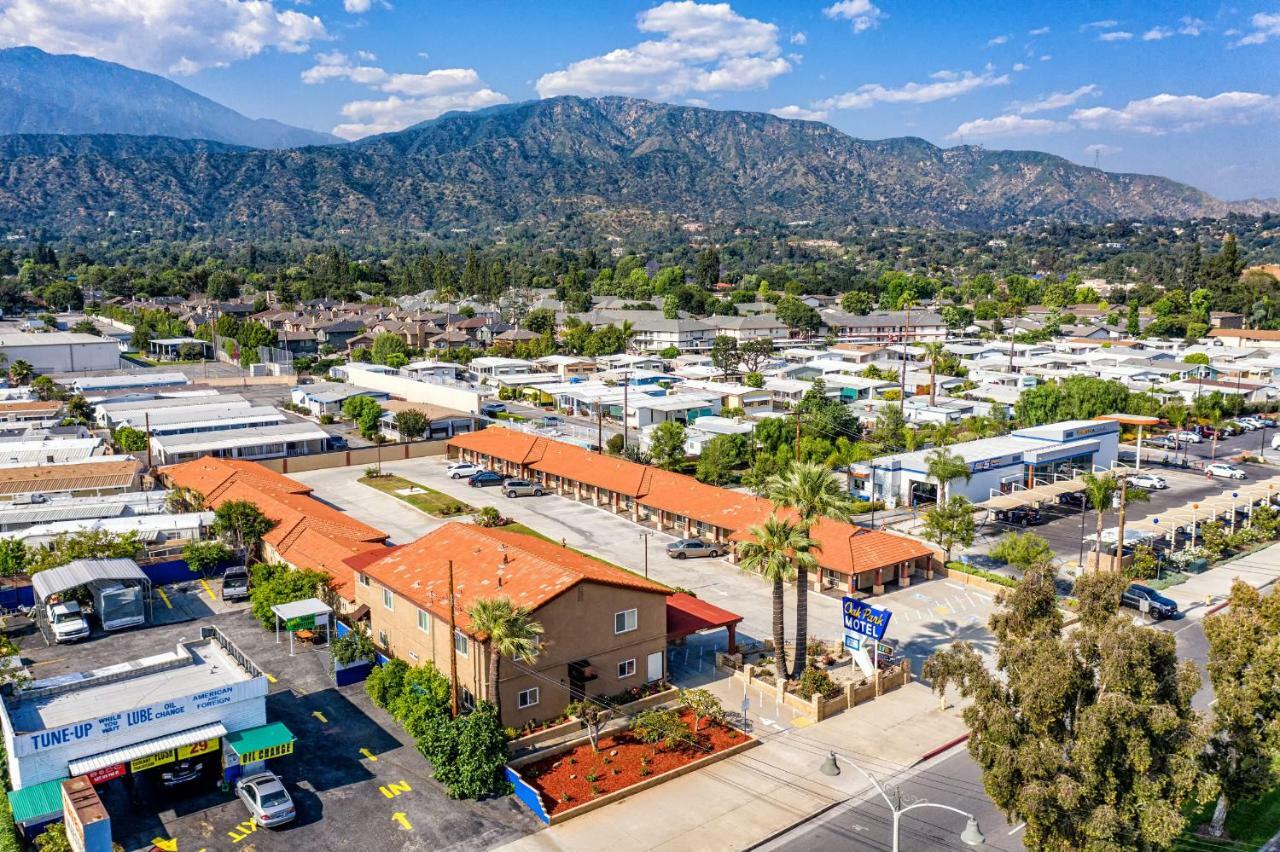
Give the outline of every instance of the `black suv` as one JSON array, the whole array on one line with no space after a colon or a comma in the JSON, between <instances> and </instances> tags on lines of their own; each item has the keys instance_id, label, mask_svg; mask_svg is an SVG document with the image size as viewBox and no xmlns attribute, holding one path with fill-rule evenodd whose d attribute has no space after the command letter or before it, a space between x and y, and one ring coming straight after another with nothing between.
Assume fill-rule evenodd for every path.
<instances>
[{"instance_id":1,"label":"black suv","mask_svg":"<svg viewBox=\"0 0 1280 852\"><path fill-rule=\"evenodd\" d=\"M996 520L1003 523L1025 527L1042 523L1041 512L1037 508L1021 507L1009 509L1002 509L996 510L995 515Z\"/></svg>"},{"instance_id":2,"label":"black suv","mask_svg":"<svg viewBox=\"0 0 1280 852\"><path fill-rule=\"evenodd\" d=\"M1151 588L1137 584L1130 584L1122 594L1122 604L1140 610L1144 600L1150 603L1148 611L1154 618L1165 619L1175 618L1178 614L1178 607L1176 602L1161 595Z\"/></svg>"}]
</instances>

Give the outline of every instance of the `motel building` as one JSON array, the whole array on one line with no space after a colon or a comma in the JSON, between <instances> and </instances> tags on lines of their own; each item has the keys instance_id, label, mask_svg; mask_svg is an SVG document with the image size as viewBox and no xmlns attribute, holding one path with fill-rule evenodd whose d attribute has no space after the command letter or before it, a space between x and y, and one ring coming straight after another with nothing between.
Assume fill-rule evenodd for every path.
<instances>
[{"instance_id":1,"label":"motel building","mask_svg":"<svg viewBox=\"0 0 1280 852\"><path fill-rule=\"evenodd\" d=\"M164 783L166 773L196 774L182 785L193 793L261 769L268 758L293 752L294 735L281 723L266 723L267 676L216 628L202 627L200 640L178 643L175 650L90 671L35 680L19 687L7 686L0 696L0 716L13 791L8 794L15 822L28 838L38 835L46 825L64 818L62 786L69 779L87 779L108 813L129 808L131 796Z\"/></svg>"}]
</instances>

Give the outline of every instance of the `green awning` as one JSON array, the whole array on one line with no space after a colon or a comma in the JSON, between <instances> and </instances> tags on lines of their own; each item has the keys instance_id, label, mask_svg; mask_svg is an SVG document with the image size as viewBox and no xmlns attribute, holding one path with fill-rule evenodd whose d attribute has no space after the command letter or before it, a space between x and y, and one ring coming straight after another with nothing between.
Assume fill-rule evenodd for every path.
<instances>
[{"instance_id":1,"label":"green awning","mask_svg":"<svg viewBox=\"0 0 1280 852\"><path fill-rule=\"evenodd\" d=\"M8 797L15 824L34 823L55 815L61 815L63 810L61 786L65 779L57 779L9 792Z\"/></svg>"},{"instance_id":2,"label":"green awning","mask_svg":"<svg viewBox=\"0 0 1280 852\"><path fill-rule=\"evenodd\" d=\"M295 739L291 731L282 722L275 722L266 725L227 734L224 741L240 758L243 764L291 753Z\"/></svg>"}]
</instances>

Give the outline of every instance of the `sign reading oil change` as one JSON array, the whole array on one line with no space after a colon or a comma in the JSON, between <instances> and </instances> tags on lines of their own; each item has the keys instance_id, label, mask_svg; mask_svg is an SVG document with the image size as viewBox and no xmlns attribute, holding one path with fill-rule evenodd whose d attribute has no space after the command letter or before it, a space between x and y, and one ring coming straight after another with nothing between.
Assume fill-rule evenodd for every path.
<instances>
[{"instance_id":1,"label":"sign reading oil change","mask_svg":"<svg viewBox=\"0 0 1280 852\"><path fill-rule=\"evenodd\" d=\"M293 753L294 749L294 741L292 740L280 745L273 746L255 751L246 753L239 756L239 760L241 764L246 764L286 755Z\"/></svg>"}]
</instances>

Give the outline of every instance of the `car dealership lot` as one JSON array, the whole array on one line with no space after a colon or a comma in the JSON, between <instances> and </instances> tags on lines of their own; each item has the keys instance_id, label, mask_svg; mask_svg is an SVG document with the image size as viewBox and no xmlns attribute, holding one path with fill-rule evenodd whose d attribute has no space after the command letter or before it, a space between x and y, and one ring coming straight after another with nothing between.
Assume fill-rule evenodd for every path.
<instances>
[{"instance_id":1,"label":"car dealership lot","mask_svg":"<svg viewBox=\"0 0 1280 852\"><path fill-rule=\"evenodd\" d=\"M361 684L336 688L328 675L328 655L322 650L300 644L295 657L242 609L193 622L137 629L70 646L46 647L37 632L20 630L22 657L37 679L96 668L169 650L181 639L198 637L200 625L215 624L266 673L271 682L267 705L268 721L283 721L296 737L294 753L268 761L267 768L282 775L299 811L296 821L278 829L254 828L244 805L232 793L219 790L212 776L169 791L145 776L130 788L118 780L98 788L112 818L113 836L128 850L150 849L157 839L164 849L174 839L181 850L387 849L485 849L513 840L541 827L511 798L476 803L451 800L431 778L430 766L389 716L371 705Z\"/></svg>"}]
</instances>

